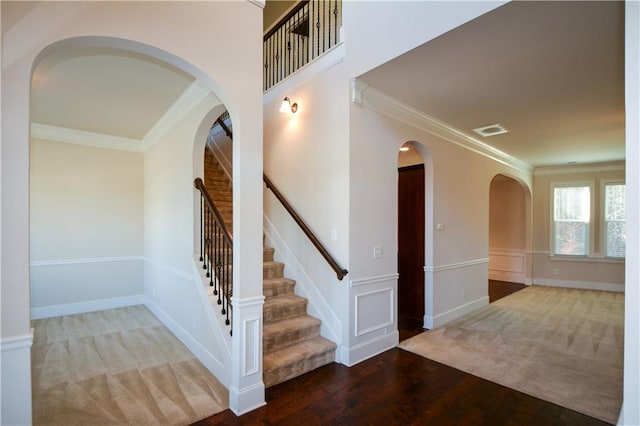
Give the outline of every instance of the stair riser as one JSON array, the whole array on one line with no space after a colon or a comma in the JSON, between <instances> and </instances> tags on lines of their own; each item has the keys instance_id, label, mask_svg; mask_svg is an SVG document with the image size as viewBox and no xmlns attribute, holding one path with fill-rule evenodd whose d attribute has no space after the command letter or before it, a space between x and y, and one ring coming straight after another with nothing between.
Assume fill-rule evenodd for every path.
<instances>
[{"instance_id":1,"label":"stair riser","mask_svg":"<svg viewBox=\"0 0 640 426\"><path fill-rule=\"evenodd\" d=\"M212 188L226 189L227 188L231 189L231 182L225 177L227 176L207 176L206 179L205 185L209 182L212 186Z\"/></svg>"},{"instance_id":2,"label":"stair riser","mask_svg":"<svg viewBox=\"0 0 640 426\"><path fill-rule=\"evenodd\" d=\"M265 372L263 376L263 380L266 387L272 386L301 375L314 369L335 361L335 349L330 351L324 352L307 359L301 360L296 363L283 366L280 368Z\"/></svg>"},{"instance_id":3,"label":"stair riser","mask_svg":"<svg viewBox=\"0 0 640 426\"><path fill-rule=\"evenodd\" d=\"M294 294L295 283L285 283L272 286L268 286L263 287L263 292L266 299L285 295L290 295Z\"/></svg>"},{"instance_id":4,"label":"stair riser","mask_svg":"<svg viewBox=\"0 0 640 426\"><path fill-rule=\"evenodd\" d=\"M301 328L284 333L279 333L275 335L263 337L263 353L265 354L279 350L291 345L298 343L306 339L318 336L320 335L320 324L314 326L305 328Z\"/></svg>"},{"instance_id":5,"label":"stair riser","mask_svg":"<svg viewBox=\"0 0 640 426\"><path fill-rule=\"evenodd\" d=\"M274 260L274 251L276 251L272 248L268 248L267 247L263 248L263 261L266 262L270 262Z\"/></svg>"},{"instance_id":6,"label":"stair riser","mask_svg":"<svg viewBox=\"0 0 640 426\"><path fill-rule=\"evenodd\" d=\"M214 188L209 189L206 182L205 181L205 186L207 186L207 190L214 200L218 201L219 200L229 202L233 201L232 200L232 191L228 190L221 190Z\"/></svg>"},{"instance_id":7,"label":"stair riser","mask_svg":"<svg viewBox=\"0 0 640 426\"><path fill-rule=\"evenodd\" d=\"M274 278L279 278L283 277L284 267L285 266L281 264L278 264L274 265L264 265L263 268L263 279Z\"/></svg>"},{"instance_id":8,"label":"stair riser","mask_svg":"<svg viewBox=\"0 0 640 426\"><path fill-rule=\"evenodd\" d=\"M263 314L263 321L265 325L274 323L285 319L289 319L302 316L306 314L306 300L305 303L301 303L298 305L288 306L283 308L265 307Z\"/></svg>"}]
</instances>

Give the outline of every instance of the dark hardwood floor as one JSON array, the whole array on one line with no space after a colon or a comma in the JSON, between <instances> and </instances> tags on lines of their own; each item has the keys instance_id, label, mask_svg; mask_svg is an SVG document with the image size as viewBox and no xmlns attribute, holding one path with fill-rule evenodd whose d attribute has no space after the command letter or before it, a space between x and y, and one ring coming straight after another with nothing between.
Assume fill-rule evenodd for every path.
<instances>
[{"instance_id":1,"label":"dark hardwood floor","mask_svg":"<svg viewBox=\"0 0 640 426\"><path fill-rule=\"evenodd\" d=\"M400 349L394 348L350 368L336 363L325 366L299 377L266 389L267 405L237 418L229 409L199 422L197 426L216 425L472 425L606 425L606 423L471 375ZM519 284L494 282L495 296L490 296L491 302L522 288ZM419 322L399 320L400 335L405 338L423 331Z\"/></svg>"},{"instance_id":2,"label":"dark hardwood floor","mask_svg":"<svg viewBox=\"0 0 640 426\"><path fill-rule=\"evenodd\" d=\"M526 285L518 283L506 282L493 280L489 280L489 295L490 303L492 303L499 299L509 295L526 287Z\"/></svg>"}]
</instances>

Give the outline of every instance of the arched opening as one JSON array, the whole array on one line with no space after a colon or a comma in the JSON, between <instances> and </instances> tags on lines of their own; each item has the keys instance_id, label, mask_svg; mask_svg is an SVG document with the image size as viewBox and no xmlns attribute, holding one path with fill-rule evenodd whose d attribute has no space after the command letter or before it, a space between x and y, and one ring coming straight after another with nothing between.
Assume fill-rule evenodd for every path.
<instances>
[{"instance_id":1,"label":"arched opening","mask_svg":"<svg viewBox=\"0 0 640 426\"><path fill-rule=\"evenodd\" d=\"M428 161L428 154L421 144L414 142L408 142L403 144L398 155L398 221L397 226L398 242L398 325L401 341L422 330L427 312L432 305L432 299L425 285L425 266L430 262L426 260L431 257L432 235L426 230L431 228L426 226L432 210L430 169Z\"/></svg>"},{"instance_id":2,"label":"arched opening","mask_svg":"<svg viewBox=\"0 0 640 426\"><path fill-rule=\"evenodd\" d=\"M516 179L503 174L497 174L491 181L489 192L489 290L490 303L522 288L531 281L531 268L529 256L530 238L530 193L526 184Z\"/></svg>"},{"instance_id":3,"label":"arched opening","mask_svg":"<svg viewBox=\"0 0 640 426\"><path fill-rule=\"evenodd\" d=\"M229 388L231 357L209 318L211 308L193 276L196 233L194 217L199 213L194 204L193 178L202 175L204 145L212 123L225 107L211 89L210 78L201 79L182 67L183 62L154 48L126 40L107 38L82 37L55 43L42 51L34 65L31 83L30 197L31 289L30 294L31 318L36 319L139 305L143 305L150 311L192 351L186 356L202 369L201 377L224 398L227 391L210 373ZM33 395L41 397L38 381ZM206 356L197 351L206 347ZM42 418L42 412L36 412L35 418Z\"/></svg>"},{"instance_id":4,"label":"arched opening","mask_svg":"<svg viewBox=\"0 0 640 426\"><path fill-rule=\"evenodd\" d=\"M41 52L33 67L31 104L30 177L31 306L33 318L80 312L90 309L114 307L136 303L145 293L145 258L159 258L166 241L188 241L195 238L192 231L179 226L172 230L160 225L164 217L173 216L176 223L189 223L190 216L178 202L166 203L160 197L160 192L171 193L167 186L201 173L201 168L192 167L192 159L180 160L192 151L192 145L204 146L206 135L199 135L199 126L210 110L221 102L184 61L152 47L128 40L105 37L80 37L54 43ZM172 259L188 259L192 254L188 243L170 250ZM186 207L191 206L191 191L185 190Z\"/></svg>"},{"instance_id":5,"label":"arched opening","mask_svg":"<svg viewBox=\"0 0 640 426\"><path fill-rule=\"evenodd\" d=\"M232 236L233 234L233 223L232 168L232 121L227 111L216 117L206 139L206 144L204 150L204 172L203 179L206 187L222 217L224 225Z\"/></svg>"}]
</instances>

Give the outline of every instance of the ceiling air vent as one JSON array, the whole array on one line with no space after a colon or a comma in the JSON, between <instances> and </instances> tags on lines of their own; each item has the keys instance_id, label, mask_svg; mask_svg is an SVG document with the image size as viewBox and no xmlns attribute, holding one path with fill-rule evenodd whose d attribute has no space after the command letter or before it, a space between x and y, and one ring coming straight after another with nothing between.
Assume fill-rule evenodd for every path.
<instances>
[{"instance_id":1,"label":"ceiling air vent","mask_svg":"<svg viewBox=\"0 0 640 426\"><path fill-rule=\"evenodd\" d=\"M494 136L497 135L507 133L510 131L502 125L498 123L471 129L476 133L484 137Z\"/></svg>"}]
</instances>

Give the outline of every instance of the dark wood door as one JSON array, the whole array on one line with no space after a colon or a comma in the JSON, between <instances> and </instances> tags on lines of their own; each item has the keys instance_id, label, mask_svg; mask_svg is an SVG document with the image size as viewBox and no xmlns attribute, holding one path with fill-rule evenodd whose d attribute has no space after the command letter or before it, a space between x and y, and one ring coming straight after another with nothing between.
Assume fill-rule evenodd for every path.
<instances>
[{"instance_id":1,"label":"dark wood door","mask_svg":"<svg viewBox=\"0 0 640 426\"><path fill-rule=\"evenodd\" d=\"M418 165L399 168L398 191L398 271L399 275L398 294L398 309L399 315L418 320L422 323L424 315L424 274L425 254L424 250L425 242L424 210L425 206L424 165Z\"/></svg>"}]
</instances>

